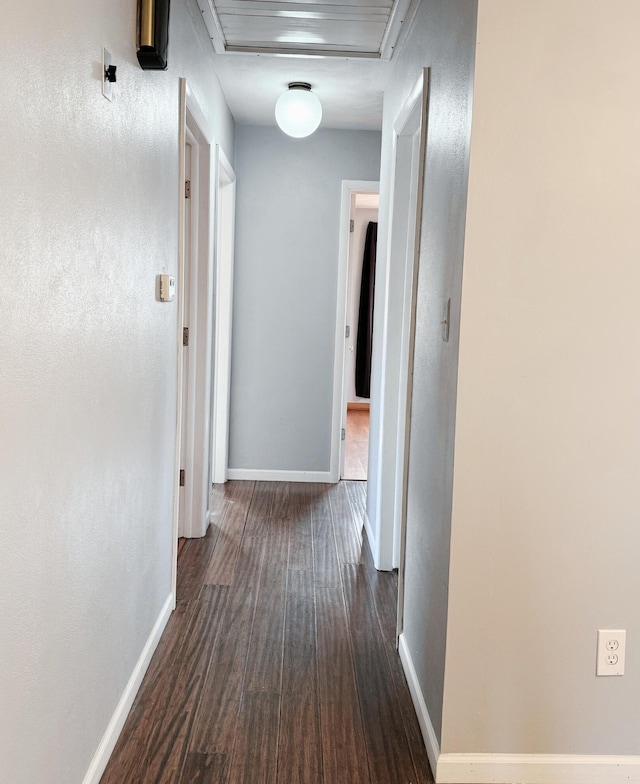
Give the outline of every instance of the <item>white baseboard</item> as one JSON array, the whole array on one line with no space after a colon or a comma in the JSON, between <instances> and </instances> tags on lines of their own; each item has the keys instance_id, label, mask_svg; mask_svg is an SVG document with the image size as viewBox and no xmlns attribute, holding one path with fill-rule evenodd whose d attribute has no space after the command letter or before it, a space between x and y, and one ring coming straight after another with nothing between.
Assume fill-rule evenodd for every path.
<instances>
[{"instance_id":1,"label":"white baseboard","mask_svg":"<svg viewBox=\"0 0 640 784\"><path fill-rule=\"evenodd\" d=\"M422 734L431 768L435 775L440 754L439 742L427 709L414 666L406 642L404 632L399 636L399 653ZM462 781L455 784L463 784Z\"/></svg>"},{"instance_id":2,"label":"white baseboard","mask_svg":"<svg viewBox=\"0 0 640 784\"><path fill-rule=\"evenodd\" d=\"M440 753L439 744L419 684L404 634L400 634L399 653L424 740L430 764L437 784L530 784L640 784L640 756L633 755L623 756L524 754L470 754Z\"/></svg>"},{"instance_id":3,"label":"white baseboard","mask_svg":"<svg viewBox=\"0 0 640 784\"><path fill-rule=\"evenodd\" d=\"M266 481L295 482L306 482L331 483L331 475L329 471L325 472L301 471L262 470L258 469L236 469L228 468L226 477L231 480Z\"/></svg>"},{"instance_id":4,"label":"white baseboard","mask_svg":"<svg viewBox=\"0 0 640 784\"><path fill-rule=\"evenodd\" d=\"M154 625L115 710L83 780L83 784L98 784L121 732L134 700L158 643L174 607L173 593L166 600Z\"/></svg>"},{"instance_id":5,"label":"white baseboard","mask_svg":"<svg viewBox=\"0 0 640 784\"><path fill-rule=\"evenodd\" d=\"M440 755L436 771L436 784L511 784L516 781L520 784L640 784L640 756L555 755L539 754L445 754Z\"/></svg>"}]
</instances>

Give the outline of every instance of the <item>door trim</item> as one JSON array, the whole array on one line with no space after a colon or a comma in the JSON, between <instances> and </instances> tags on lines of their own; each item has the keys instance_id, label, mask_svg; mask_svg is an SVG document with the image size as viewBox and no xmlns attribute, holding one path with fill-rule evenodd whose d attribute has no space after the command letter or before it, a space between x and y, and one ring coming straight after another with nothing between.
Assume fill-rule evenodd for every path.
<instances>
[{"instance_id":1,"label":"door trim","mask_svg":"<svg viewBox=\"0 0 640 784\"><path fill-rule=\"evenodd\" d=\"M189 500L184 504L190 518L185 520L185 533L189 536L204 536L208 523L208 508L210 493L209 453L210 449L210 416L212 332L213 244L210 226L214 207L215 192L212 187L214 157L212 153L214 143L212 129L185 78L179 79L178 179L178 261L177 284L176 353L176 432L174 470L172 589L175 603L177 580L177 547L180 513L180 468L188 468L182 495ZM191 270L191 290L199 293L194 304L192 300L190 324L185 324L185 297L189 295L184 286L186 258L186 240L185 223L186 217L184 184L186 177L185 151L188 125L198 142L199 187L192 195L192 212L197 212L198 240L197 259ZM196 387L188 392L194 409L194 415L189 414L187 432L183 434L182 421L184 408L188 403L184 395L183 350L183 326L190 327L189 344L190 362L195 364L189 374ZM183 438L187 439L188 458L185 466L181 466L181 447ZM202 416L195 416L196 411L202 411Z\"/></svg>"},{"instance_id":2,"label":"door trim","mask_svg":"<svg viewBox=\"0 0 640 784\"><path fill-rule=\"evenodd\" d=\"M215 297L212 393L211 438L211 483L225 483L228 478L228 455L230 387L234 262L236 175L229 160L220 146L216 144L215 181L216 192L215 233Z\"/></svg>"},{"instance_id":3,"label":"door trim","mask_svg":"<svg viewBox=\"0 0 640 784\"><path fill-rule=\"evenodd\" d=\"M368 507L372 529L375 533L372 548L375 568L387 571L399 567L400 556L398 502L402 486L404 461L402 439L405 429L406 408L401 397L406 364L403 352L407 345L408 283L412 278L412 265L416 264L417 240L413 256L408 256L410 242L409 209L417 215L410 198L413 163L413 154L407 164L407 146L398 146L398 140L404 136L413 138L420 123L428 90L428 69L424 69L395 119L391 141L391 163L385 213L380 216L387 228L386 247L378 252L384 255L384 264L380 264L376 281L382 290L381 312L376 323L380 361L376 368L376 379L379 389L377 405L372 405L372 431L378 434L375 442L370 444L371 492ZM423 183L421 178L416 185L416 201L422 198ZM419 178L423 176L424 165L418 162ZM419 228L420 220L416 216L415 226ZM404 198L404 207L399 203Z\"/></svg>"},{"instance_id":4,"label":"door trim","mask_svg":"<svg viewBox=\"0 0 640 784\"><path fill-rule=\"evenodd\" d=\"M415 216L415 224L412 237L408 236L407 253L406 283L410 278L410 291L406 291L405 307L409 304L409 313L403 313L403 340L408 337L408 350L406 360L405 376L406 390L404 396L404 431L402 427L402 400L399 400L398 430L397 434L396 493L399 486L397 472L401 471L401 494L400 505L395 504L394 531L397 535L399 551L398 580L397 640L403 632L408 486L410 455L410 437L412 408L419 265L427 145L430 89L430 68L425 68L413 92L415 102L411 110L400 116L394 128L394 140L398 139L416 111L420 112L420 129L417 168L417 186ZM413 250L409 254L409 241ZM412 178L414 172L412 159Z\"/></svg>"},{"instance_id":5,"label":"door trim","mask_svg":"<svg viewBox=\"0 0 640 784\"><path fill-rule=\"evenodd\" d=\"M176 331L177 372L176 401L176 431L174 465L173 520L172 543L172 569L171 586L174 610L176 606L178 538L180 507L180 480L182 433L183 391L183 366L181 349L182 339L182 328L184 317L184 301L182 291L182 283L184 279L185 261L185 208L183 187L186 177L186 161L185 157L186 141L186 117L187 83L185 78L179 78L179 139L178 144L179 152L178 195L178 269L177 273L178 285Z\"/></svg>"}]
</instances>

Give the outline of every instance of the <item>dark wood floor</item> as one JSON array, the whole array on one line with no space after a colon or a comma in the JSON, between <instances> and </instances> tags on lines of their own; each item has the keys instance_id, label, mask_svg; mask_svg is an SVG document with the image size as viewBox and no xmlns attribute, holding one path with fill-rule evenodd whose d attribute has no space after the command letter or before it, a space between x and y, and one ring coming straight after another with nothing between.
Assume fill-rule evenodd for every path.
<instances>
[{"instance_id":1,"label":"dark wood floor","mask_svg":"<svg viewBox=\"0 0 640 784\"><path fill-rule=\"evenodd\" d=\"M178 601L100 784L422 784L433 783L415 714L395 647L396 575L376 572L362 530L366 485L361 482L342 482L337 485L231 482L214 490L212 524L206 537L185 541L178 559Z\"/></svg>"}]
</instances>

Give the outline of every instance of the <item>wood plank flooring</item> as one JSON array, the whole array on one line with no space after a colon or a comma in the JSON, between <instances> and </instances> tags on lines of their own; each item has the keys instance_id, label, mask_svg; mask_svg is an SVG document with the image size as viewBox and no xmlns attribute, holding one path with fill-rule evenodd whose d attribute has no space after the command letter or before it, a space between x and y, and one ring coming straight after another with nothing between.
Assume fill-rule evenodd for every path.
<instances>
[{"instance_id":1,"label":"wood plank flooring","mask_svg":"<svg viewBox=\"0 0 640 784\"><path fill-rule=\"evenodd\" d=\"M369 409L348 409L346 427L344 460L343 479L354 480L366 480L368 469L369 427Z\"/></svg>"},{"instance_id":2,"label":"wood plank flooring","mask_svg":"<svg viewBox=\"0 0 640 784\"><path fill-rule=\"evenodd\" d=\"M212 523L205 538L182 541L179 547L177 608L170 619L100 784L433 784L418 725L395 646L396 574L375 571L362 526L367 484L342 481L338 485L234 482L214 488Z\"/></svg>"}]
</instances>

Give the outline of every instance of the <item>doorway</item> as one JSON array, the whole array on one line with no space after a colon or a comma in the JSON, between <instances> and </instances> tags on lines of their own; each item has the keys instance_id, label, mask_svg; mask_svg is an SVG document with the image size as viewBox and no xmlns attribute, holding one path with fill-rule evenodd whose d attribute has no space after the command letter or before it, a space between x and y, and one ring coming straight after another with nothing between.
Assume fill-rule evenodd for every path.
<instances>
[{"instance_id":1,"label":"doorway","mask_svg":"<svg viewBox=\"0 0 640 784\"><path fill-rule=\"evenodd\" d=\"M175 478L174 493L173 592L175 597L177 571L178 537L203 537L208 526L211 479L211 390L213 338L213 240L211 223L212 207L211 193L213 154L212 135L205 118L185 79L180 79L179 141L179 196L177 297L177 381Z\"/></svg>"},{"instance_id":2,"label":"doorway","mask_svg":"<svg viewBox=\"0 0 640 784\"><path fill-rule=\"evenodd\" d=\"M198 244L198 210L193 207L198 203L199 191L199 143L188 122L185 126L184 155L184 183L185 197L183 215L183 236L184 262L181 269L178 288L182 301L182 323L183 327L180 357L182 386L180 396L182 403L179 444L180 452L178 537L185 537L192 514L192 494L187 492L186 476L189 472L189 489L191 489L193 474L190 456L191 419L195 412L193 396L195 389L195 361L190 361L190 353L188 349L189 339L194 340L195 336L191 331L191 310L195 307L194 274L197 270Z\"/></svg>"},{"instance_id":3,"label":"doorway","mask_svg":"<svg viewBox=\"0 0 640 784\"><path fill-rule=\"evenodd\" d=\"M342 185L339 250L338 283L336 315L330 477L330 482L336 482L345 477L345 462L348 420L346 415L351 412L352 429L353 463L357 474L356 479L365 479L368 467L369 434L368 421L368 398L356 394L354 370L357 347L357 317L354 323L354 312L359 314L358 302L360 293L364 253L364 239L371 216L377 218L379 191L379 181L367 181L343 180ZM356 218L358 218L358 229L356 232ZM357 199L359 211L355 210Z\"/></svg>"},{"instance_id":4,"label":"doorway","mask_svg":"<svg viewBox=\"0 0 640 784\"><path fill-rule=\"evenodd\" d=\"M362 192L352 191L350 197L350 223L348 257L346 319L346 347L344 367L344 385L343 394L347 409L343 413L345 434L341 467L341 478L349 480L366 480L368 471L370 388L370 370L373 318L373 282L375 274L379 194L375 192Z\"/></svg>"}]
</instances>

